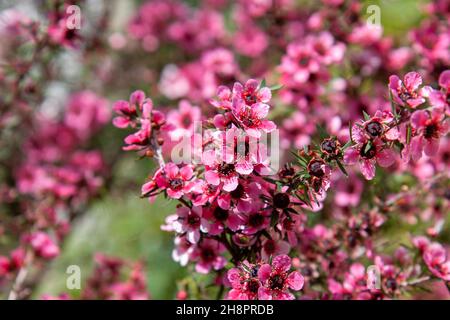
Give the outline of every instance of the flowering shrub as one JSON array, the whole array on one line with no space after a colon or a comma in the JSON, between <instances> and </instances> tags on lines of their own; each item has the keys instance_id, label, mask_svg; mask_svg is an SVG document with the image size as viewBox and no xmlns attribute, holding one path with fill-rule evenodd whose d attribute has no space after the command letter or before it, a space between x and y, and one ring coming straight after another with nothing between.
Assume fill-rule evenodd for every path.
<instances>
[{"instance_id":1,"label":"flowering shrub","mask_svg":"<svg viewBox=\"0 0 450 320\"><path fill-rule=\"evenodd\" d=\"M188 269L187 276L178 280L178 299L205 298L259 300L328 299L395 299L427 297L421 291L430 290L434 298L447 298L450 285L449 235L449 128L450 56L449 19L444 0L435 1L422 8L423 21L408 31L408 37L387 36L382 26L368 23L364 17L364 6L358 1L321 1L302 6L293 1L201 1L196 8L180 0L143 1L121 32L111 32L108 7L101 19L89 21L90 30L67 29L69 1L44 9L47 19L37 22L15 10L4 11L5 21L0 30L6 41L0 57L12 70L0 70L0 83L7 93L0 98L2 143L4 150L1 189L2 205L0 235L15 244L0 252L0 289L12 299L29 297L29 290L39 283L39 276L26 274L32 269L43 269L46 261L57 258L74 218L107 192L116 195L124 191L113 171L118 170L117 159L122 157L116 129L125 130L122 148L148 163L146 176L139 176L141 197L151 201L164 197L177 205L160 228L174 235L173 260ZM97 253L94 270L78 297L85 299L149 299L143 263L132 263ZM87 81L64 100L55 116L45 112L47 84L60 78L46 60L47 56L58 57L67 51L76 53L87 70ZM46 299L68 299L72 296L65 293L42 296ZM11 54L31 45L31 57ZM132 269L125 279L123 269Z\"/></svg>"}]
</instances>

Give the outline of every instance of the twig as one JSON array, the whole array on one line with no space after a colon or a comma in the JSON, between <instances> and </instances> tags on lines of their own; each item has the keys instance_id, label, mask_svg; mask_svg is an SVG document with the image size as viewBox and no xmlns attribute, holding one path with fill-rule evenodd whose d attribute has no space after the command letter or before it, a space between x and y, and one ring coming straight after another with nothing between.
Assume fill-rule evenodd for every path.
<instances>
[{"instance_id":1,"label":"twig","mask_svg":"<svg viewBox=\"0 0 450 320\"><path fill-rule=\"evenodd\" d=\"M25 281L28 274L29 268L28 269L29 266L32 262L34 256L32 252L33 251L27 251L24 262L22 266L19 270L16 277L11 290L8 296L8 300L16 300L21 297L19 296L23 288L23 285Z\"/></svg>"}]
</instances>

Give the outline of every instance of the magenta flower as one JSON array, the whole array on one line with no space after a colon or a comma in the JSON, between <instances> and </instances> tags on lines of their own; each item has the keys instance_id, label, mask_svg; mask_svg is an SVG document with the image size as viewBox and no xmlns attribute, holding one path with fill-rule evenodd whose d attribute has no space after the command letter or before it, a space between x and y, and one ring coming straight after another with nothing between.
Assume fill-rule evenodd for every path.
<instances>
[{"instance_id":1,"label":"magenta flower","mask_svg":"<svg viewBox=\"0 0 450 320\"><path fill-rule=\"evenodd\" d=\"M243 221L244 219L243 226L243 230L242 232L246 235L252 235L258 232L258 231L266 229L270 224L270 218L272 213L272 209L262 209L260 203L256 202L251 206L253 207L250 212L242 215Z\"/></svg>"},{"instance_id":2,"label":"magenta flower","mask_svg":"<svg viewBox=\"0 0 450 320\"><path fill-rule=\"evenodd\" d=\"M172 140L178 140L185 136L189 136L193 134L195 125L201 121L201 112L199 107L193 106L186 100L180 100L178 110L173 110L168 113L167 118L170 119L170 124L167 126L170 126L169 136L170 136Z\"/></svg>"},{"instance_id":3,"label":"magenta flower","mask_svg":"<svg viewBox=\"0 0 450 320\"><path fill-rule=\"evenodd\" d=\"M416 72L408 72L404 77L403 82L399 77L395 75L390 76L389 81L389 87L395 102L402 106L409 105L411 108L415 108L425 102L425 99L422 92L419 88L422 83L422 77Z\"/></svg>"},{"instance_id":4,"label":"magenta flower","mask_svg":"<svg viewBox=\"0 0 450 320\"><path fill-rule=\"evenodd\" d=\"M214 150L209 150L204 152L202 158L205 165L205 178L208 183L212 185L217 186L222 183L223 185L223 190L230 192L236 189L238 185L238 174L234 163L220 162L216 160L216 154Z\"/></svg>"},{"instance_id":5,"label":"magenta flower","mask_svg":"<svg viewBox=\"0 0 450 320\"><path fill-rule=\"evenodd\" d=\"M264 240L262 244L261 257L263 261L269 261L270 258L279 255L285 255L289 253L290 249L290 244L287 242L281 239L279 233L271 232L271 239L268 239Z\"/></svg>"},{"instance_id":6,"label":"magenta flower","mask_svg":"<svg viewBox=\"0 0 450 320\"><path fill-rule=\"evenodd\" d=\"M125 128L129 126L135 126L134 121L137 117L137 109L142 110L142 105L145 99L145 92L138 90L131 93L129 101L121 100L117 101L113 106L113 110L119 115L113 119L113 123L116 127L121 128ZM151 110L152 101L149 99L148 100Z\"/></svg>"},{"instance_id":7,"label":"magenta flower","mask_svg":"<svg viewBox=\"0 0 450 320\"><path fill-rule=\"evenodd\" d=\"M258 265L252 265L245 261L237 268L233 268L228 271L227 276L232 288L227 295L227 299L232 300L257 300L259 288L261 287L261 283L257 277Z\"/></svg>"},{"instance_id":8,"label":"magenta flower","mask_svg":"<svg viewBox=\"0 0 450 320\"><path fill-rule=\"evenodd\" d=\"M304 283L304 278L299 272L295 271L289 273L291 266L291 259L286 255L279 255L274 258L272 264L263 264L258 271L258 277L262 284L258 291L258 296L259 300L291 300L295 299L294 295L288 291L290 289L295 291L302 290Z\"/></svg>"},{"instance_id":9,"label":"magenta flower","mask_svg":"<svg viewBox=\"0 0 450 320\"><path fill-rule=\"evenodd\" d=\"M423 150L427 156L433 156L438 152L439 146L439 139L444 136L445 136L449 128L448 122L443 111L435 108L430 111L421 110L414 112L411 117L411 125L415 130L416 136L412 138L410 147L412 159L416 161L421 158Z\"/></svg>"},{"instance_id":10,"label":"magenta flower","mask_svg":"<svg viewBox=\"0 0 450 320\"><path fill-rule=\"evenodd\" d=\"M46 259L50 259L54 258L60 254L60 250L57 244L52 240L48 234L44 232L38 231L28 236L26 240L31 246L37 255L41 257Z\"/></svg>"}]
</instances>

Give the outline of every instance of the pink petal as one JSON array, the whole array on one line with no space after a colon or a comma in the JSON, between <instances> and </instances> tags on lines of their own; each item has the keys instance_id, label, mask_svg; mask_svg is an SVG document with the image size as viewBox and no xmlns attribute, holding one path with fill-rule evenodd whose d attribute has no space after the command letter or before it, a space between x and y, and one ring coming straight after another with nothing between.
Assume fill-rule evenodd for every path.
<instances>
[{"instance_id":1,"label":"pink petal","mask_svg":"<svg viewBox=\"0 0 450 320\"><path fill-rule=\"evenodd\" d=\"M352 147L350 148L348 148L344 153L344 163L347 165L352 165L356 163L358 161L359 157L359 151Z\"/></svg>"},{"instance_id":2,"label":"pink petal","mask_svg":"<svg viewBox=\"0 0 450 320\"><path fill-rule=\"evenodd\" d=\"M416 90L422 83L422 77L416 72L408 72L404 77L404 83L407 89L411 91Z\"/></svg>"},{"instance_id":3,"label":"pink petal","mask_svg":"<svg viewBox=\"0 0 450 320\"><path fill-rule=\"evenodd\" d=\"M261 286L258 290L258 299L261 300L272 300L272 296L270 290L266 288L262 287Z\"/></svg>"},{"instance_id":4,"label":"pink petal","mask_svg":"<svg viewBox=\"0 0 450 320\"><path fill-rule=\"evenodd\" d=\"M411 158L415 161L419 160L422 156L423 148L424 144L423 139L421 136L417 136L413 138L412 139L410 143L410 150Z\"/></svg>"},{"instance_id":5,"label":"pink petal","mask_svg":"<svg viewBox=\"0 0 450 320\"><path fill-rule=\"evenodd\" d=\"M169 179L173 179L177 177L179 172L179 169L177 165L173 163L169 163L165 165L164 170L165 173Z\"/></svg>"},{"instance_id":6,"label":"pink petal","mask_svg":"<svg viewBox=\"0 0 450 320\"><path fill-rule=\"evenodd\" d=\"M241 162L237 164L236 164L235 168L237 172L243 175L247 175L253 172L253 166L251 163L247 162Z\"/></svg>"},{"instance_id":7,"label":"pink petal","mask_svg":"<svg viewBox=\"0 0 450 320\"><path fill-rule=\"evenodd\" d=\"M265 103L269 102L272 96L271 91L269 88L265 87L260 89L258 95L261 102Z\"/></svg>"},{"instance_id":8,"label":"pink petal","mask_svg":"<svg viewBox=\"0 0 450 320\"><path fill-rule=\"evenodd\" d=\"M273 260L273 264L272 262L273 267L279 270L285 271L285 272L289 270L291 267L291 260L289 256L285 255L277 255Z\"/></svg>"},{"instance_id":9,"label":"pink petal","mask_svg":"<svg viewBox=\"0 0 450 320\"><path fill-rule=\"evenodd\" d=\"M113 125L118 128L126 128L130 123L131 122L127 119L123 117L115 117L113 120Z\"/></svg>"},{"instance_id":10,"label":"pink petal","mask_svg":"<svg viewBox=\"0 0 450 320\"><path fill-rule=\"evenodd\" d=\"M238 184L238 177L234 175L235 176L233 176L223 179L224 184L223 186L223 190L229 192L233 191L237 188Z\"/></svg>"},{"instance_id":11,"label":"pink petal","mask_svg":"<svg viewBox=\"0 0 450 320\"><path fill-rule=\"evenodd\" d=\"M391 75L389 78L389 88L396 91L400 86L401 85L401 81L397 75Z\"/></svg>"},{"instance_id":12,"label":"pink petal","mask_svg":"<svg viewBox=\"0 0 450 320\"><path fill-rule=\"evenodd\" d=\"M143 91L139 90L137 90L132 93L130 97L130 103L133 104L137 104L139 105L144 101L145 97L145 93Z\"/></svg>"},{"instance_id":13,"label":"pink petal","mask_svg":"<svg viewBox=\"0 0 450 320\"><path fill-rule=\"evenodd\" d=\"M252 110L255 116L259 118L260 119L265 118L268 114L270 106L264 103L256 103L252 105Z\"/></svg>"},{"instance_id":14,"label":"pink petal","mask_svg":"<svg viewBox=\"0 0 450 320\"><path fill-rule=\"evenodd\" d=\"M431 157L432 156L436 155L439 149L439 139L435 139L431 138L433 139L424 139L425 141L424 151L426 155Z\"/></svg>"},{"instance_id":15,"label":"pink petal","mask_svg":"<svg viewBox=\"0 0 450 320\"><path fill-rule=\"evenodd\" d=\"M180 169L180 174L182 178L186 181L191 179L193 175L193 168L189 165L187 165Z\"/></svg>"},{"instance_id":16,"label":"pink petal","mask_svg":"<svg viewBox=\"0 0 450 320\"><path fill-rule=\"evenodd\" d=\"M262 121L261 126L260 126L264 131L268 133L273 131L277 128L275 123L271 121L267 120L263 120L265 121Z\"/></svg>"},{"instance_id":17,"label":"pink petal","mask_svg":"<svg viewBox=\"0 0 450 320\"><path fill-rule=\"evenodd\" d=\"M261 282L266 282L269 278L272 271L272 269L270 265L269 264L265 264L261 266L258 271L258 277Z\"/></svg>"},{"instance_id":18,"label":"pink petal","mask_svg":"<svg viewBox=\"0 0 450 320\"><path fill-rule=\"evenodd\" d=\"M208 183L216 186L220 184L220 178L217 172L210 170L205 173L205 178Z\"/></svg>"},{"instance_id":19,"label":"pink petal","mask_svg":"<svg viewBox=\"0 0 450 320\"><path fill-rule=\"evenodd\" d=\"M249 79L245 84L245 89L246 89L251 92L255 92L259 85L259 82L257 80L253 79Z\"/></svg>"}]
</instances>

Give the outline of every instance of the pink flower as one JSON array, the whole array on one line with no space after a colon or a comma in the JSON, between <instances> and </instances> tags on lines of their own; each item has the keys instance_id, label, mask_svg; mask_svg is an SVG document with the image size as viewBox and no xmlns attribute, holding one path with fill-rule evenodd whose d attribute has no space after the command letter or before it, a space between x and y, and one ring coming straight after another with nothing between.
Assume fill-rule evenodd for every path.
<instances>
[{"instance_id":1,"label":"pink flower","mask_svg":"<svg viewBox=\"0 0 450 320\"><path fill-rule=\"evenodd\" d=\"M287 54L282 57L282 61L279 69L282 75L282 83L289 86L293 86L305 83L309 79L311 74L317 73L320 69L320 62L313 49L309 43L290 43L287 48Z\"/></svg>"},{"instance_id":2,"label":"pink flower","mask_svg":"<svg viewBox=\"0 0 450 320\"><path fill-rule=\"evenodd\" d=\"M278 255L273 260L272 265L264 264L258 269L258 277L262 284L258 291L258 298L261 300L291 300L295 299L294 295L288 291L290 289L295 291L302 290L304 283L304 278L299 272L295 271L289 273L291 266L291 259L286 255Z\"/></svg>"},{"instance_id":3,"label":"pink flower","mask_svg":"<svg viewBox=\"0 0 450 320\"><path fill-rule=\"evenodd\" d=\"M71 96L67 106L67 108L64 119L65 124L74 130L81 139L86 139L110 120L110 109L106 100L106 99L99 97L90 91L82 91Z\"/></svg>"},{"instance_id":4,"label":"pink flower","mask_svg":"<svg viewBox=\"0 0 450 320\"><path fill-rule=\"evenodd\" d=\"M352 130L353 139L357 144L347 149L344 154L344 162L348 165L352 165L359 161L361 172L367 180L372 180L375 175L375 165L378 161L379 166L388 167L394 163L395 159L395 155L393 151L385 147L383 142L378 138L369 141L359 126L355 124Z\"/></svg>"},{"instance_id":5,"label":"pink flower","mask_svg":"<svg viewBox=\"0 0 450 320\"><path fill-rule=\"evenodd\" d=\"M230 210L221 208L217 203L209 207L204 208L203 213L202 226L205 231L209 234L214 235L218 235L228 228L232 231L236 232L242 224L242 218L236 213Z\"/></svg>"},{"instance_id":6,"label":"pink flower","mask_svg":"<svg viewBox=\"0 0 450 320\"><path fill-rule=\"evenodd\" d=\"M422 92L419 88L422 83L422 77L416 72L408 72L404 77L402 82L399 77L395 75L389 76L389 87L395 102L402 106L409 105L411 108L415 108L424 103L425 99Z\"/></svg>"},{"instance_id":7,"label":"pink flower","mask_svg":"<svg viewBox=\"0 0 450 320\"><path fill-rule=\"evenodd\" d=\"M289 253L290 249L290 245L288 242L284 241L281 239L279 234L272 231L271 235L271 239L267 238L269 239L264 240L262 244L261 257L263 261L269 261L270 258L279 255L285 255Z\"/></svg>"},{"instance_id":8,"label":"pink flower","mask_svg":"<svg viewBox=\"0 0 450 320\"><path fill-rule=\"evenodd\" d=\"M243 100L239 99L240 100L234 100L233 105L233 114L236 118L239 124L246 132L250 136L257 138L261 137L261 131L269 133L275 130L276 126L274 122L263 119L267 117L269 110L269 105L262 103L256 103L249 107Z\"/></svg>"},{"instance_id":9,"label":"pink flower","mask_svg":"<svg viewBox=\"0 0 450 320\"><path fill-rule=\"evenodd\" d=\"M423 254L423 258L426 265L433 275L446 281L450 281L450 261L447 256L447 251L443 246L438 243L430 243L426 248Z\"/></svg>"},{"instance_id":10,"label":"pink flower","mask_svg":"<svg viewBox=\"0 0 450 320\"><path fill-rule=\"evenodd\" d=\"M261 207L262 205L258 202L252 203L252 208L250 212L242 215L243 221L244 219L243 226L244 226L242 232L246 235L252 235L258 232L258 231L266 229L270 224L270 219L272 212L270 209L262 209Z\"/></svg>"},{"instance_id":11,"label":"pink flower","mask_svg":"<svg viewBox=\"0 0 450 320\"><path fill-rule=\"evenodd\" d=\"M257 276L259 265L252 265L245 261L237 268L233 268L228 271L227 276L232 288L227 295L227 299L232 300L257 300L258 296L258 291L261 286L261 284Z\"/></svg>"},{"instance_id":12,"label":"pink flower","mask_svg":"<svg viewBox=\"0 0 450 320\"><path fill-rule=\"evenodd\" d=\"M192 165L177 165L172 162L168 163L155 174L154 178L143 186L143 194L147 193L155 187L154 182L160 188L166 191L168 196L175 199L179 199L185 194L190 192L194 186L194 182L192 180L194 176L193 173L193 169Z\"/></svg>"},{"instance_id":13,"label":"pink flower","mask_svg":"<svg viewBox=\"0 0 450 320\"><path fill-rule=\"evenodd\" d=\"M434 107L431 111L421 110L414 112L411 117L411 125L415 130L416 136L412 138L410 147L412 158L416 161L421 158L423 150L427 156L433 156L438 152L439 146L439 139L447 133L449 127L448 122L445 118L445 114L440 110Z\"/></svg>"},{"instance_id":14,"label":"pink flower","mask_svg":"<svg viewBox=\"0 0 450 320\"><path fill-rule=\"evenodd\" d=\"M167 118L170 119L169 124L170 128L169 135L172 140L178 140L185 136L189 136L193 134L195 125L198 125L201 120L201 112L199 107L193 106L186 100L180 100L178 110L173 110L168 113Z\"/></svg>"},{"instance_id":15,"label":"pink flower","mask_svg":"<svg viewBox=\"0 0 450 320\"><path fill-rule=\"evenodd\" d=\"M203 153L203 162L205 165L205 178L208 183L212 185L217 186L223 182L223 190L230 192L236 189L238 185L238 174L234 163L220 162L216 161L216 158L214 150L209 150Z\"/></svg>"},{"instance_id":16,"label":"pink flower","mask_svg":"<svg viewBox=\"0 0 450 320\"><path fill-rule=\"evenodd\" d=\"M227 261L221 254L225 251L225 247L219 242L215 240L211 239L204 239L195 246L193 252L192 250L191 259L196 262L195 270L200 273L205 274L209 273L212 270L220 270L225 266Z\"/></svg>"},{"instance_id":17,"label":"pink flower","mask_svg":"<svg viewBox=\"0 0 450 320\"><path fill-rule=\"evenodd\" d=\"M60 251L59 247L55 243L50 237L49 235L44 232L39 231L32 234L27 238L27 242L31 245L37 255L43 258L47 259L51 259L59 255Z\"/></svg>"},{"instance_id":18,"label":"pink flower","mask_svg":"<svg viewBox=\"0 0 450 320\"><path fill-rule=\"evenodd\" d=\"M113 110L119 115L113 119L113 123L116 127L121 128L125 128L129 126L133 126L136 125L132 122L136 119L138 109L142 111L142 105L145 99L145 94L143 91L137 90L130 95L129 101L121 100L117 101L113 106ZM151 99L149 101L150 105L152 105Z\"/></svg>"}]
</instances>

